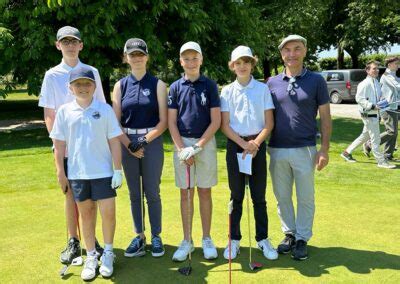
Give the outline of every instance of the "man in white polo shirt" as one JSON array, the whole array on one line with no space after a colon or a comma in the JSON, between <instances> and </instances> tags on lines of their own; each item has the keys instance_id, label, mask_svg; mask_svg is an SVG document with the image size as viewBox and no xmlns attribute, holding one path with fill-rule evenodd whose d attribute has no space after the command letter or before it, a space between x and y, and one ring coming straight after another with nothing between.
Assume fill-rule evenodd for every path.
<instances>
[{"instance_id":1,"label":"man in white polo shirt","mask_svg":"<svg viewBox=\"0 0 400 284\"><path fill-rule=\"evenodd\" d=\"M65 26L58 30L57 35L56 48L62 52L62 60L60 64L48 70L45 75L42 85L41 92L39 99L39 106L44 108L44 118L48 132L52 131L56 113L60 106L66 103L73 101L74 97L69 88L69 76L71 71L77 68L85 67L89 67L94 74L96 83L94 98L100 101L105 102L104 96L99 73L94 67L81 63L79 59L79 52L83 49L83 44L79 30L73 27ZM72 259L78 256L80 252L80 245L77 232L77 218L72 193L69 191L65 193L65 208L66 220L69 237L67 246L60 256L60 261L65 264L70 263ZM96 248L101 255L102 249L96 240Z\"/></svg>"}]
</instances>

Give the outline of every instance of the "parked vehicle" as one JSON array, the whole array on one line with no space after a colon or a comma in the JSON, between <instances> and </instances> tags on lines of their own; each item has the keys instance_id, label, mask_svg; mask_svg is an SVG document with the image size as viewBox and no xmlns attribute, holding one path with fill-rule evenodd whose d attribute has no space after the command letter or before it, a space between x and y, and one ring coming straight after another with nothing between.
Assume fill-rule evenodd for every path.
<instances>
[{"instance_id":1,"label":"parked vehicle","mask_svg":"<svg viewBox=\"0 0 400 284\"><path fill-rule=\"evenodd\" d=\"M325 81L326 80L330 97L331 103L335 104L339 104L343 101L355 101L355 97L357 89L357 85L363 80L365 79L367 75L365 69L347 69L345 70L325 70L319 73L324 77Z\"/></svg>"}]
</instances>

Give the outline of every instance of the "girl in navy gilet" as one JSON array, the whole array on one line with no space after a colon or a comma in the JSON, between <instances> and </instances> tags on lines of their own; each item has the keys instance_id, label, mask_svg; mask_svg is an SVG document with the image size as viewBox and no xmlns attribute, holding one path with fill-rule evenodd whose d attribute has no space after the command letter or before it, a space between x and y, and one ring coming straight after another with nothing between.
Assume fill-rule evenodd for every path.
<instances>
[{"instance_id":1,"label":"girl in navy gilet","mask_svg":"<svg viewBox=\"0 0 400 284\"><path fill-rule=\"evenodd\" d=\"M160 184L164 158L163 150L162 133L167 129L167 93L166 84L149 73L146 66L149 58L147 45L142 39L132 38L125 43L124 50L124 59L130 66L131 74L123 78L115 84L113 92L113 108L120 122L125 134L120 139L124 146L122 150L122 163L130 194L131 206L131 211L137 236L133 239L123 254L127 257L141 256L145 254L146 238L144 231L144 197L146 197L151 228L151 252L154 257L164 256L164 248L160 237L161 229L161 213Z\"/></svg>"}]
</instances>

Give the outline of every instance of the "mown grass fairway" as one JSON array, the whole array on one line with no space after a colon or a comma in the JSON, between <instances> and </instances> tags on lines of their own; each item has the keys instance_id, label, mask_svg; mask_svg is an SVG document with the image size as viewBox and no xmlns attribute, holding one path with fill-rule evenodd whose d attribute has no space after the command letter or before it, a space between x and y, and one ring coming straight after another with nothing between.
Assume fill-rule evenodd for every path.
<instances>
[{"instance_id":1,"label":"mown grass fairway","mask_svg":"<svg viewBox=\"0 0 400 284\"><path fill-rule=\"evenodd\" d=\"M248 266L248 241L246 225L247 215L243 215L242 224L243 238L241 242L241 253L233 264L233 283L362 283L398 283L400 279L400 246L397 239L400 234L400 163L395 170L378 169L374 160L365 158L359 149L353 154L359 163L346 163L338 156L344 147L360 133L362 125L360 120L343 119L335 118L329 166L321 172L316 173L316 215L314 227L314 235L309 244L309 260L302 262L293 261L289 256L282 256L276 261L266 261L259 250L254 250L254 259L265 264L261 271L251 272ZM0 133L0 242L0 283L80 283L80 267L71 267L63 281L59 278L58 273L60 269L59 254L66 242L65 221L63 214L63 196L57 185L50 143L45 129ZM128 194L126 184L118 190L117 207L117 229L115 237L115 252L117 256L114 275L110 281L121 283L228 283L228 265L222 254L227 241L227 205L229 198L225 161L225 138L218 133L219 185L213 189L214 209L212 235L219 252L219 258L215 261L205 261L202 256L201 243L201 228L197 200L193 229L193 235L196 249L193 255L193 271L189 277L182 276L175 270L187 264L171 262L172 255L182 238L178 191L175 187L172 160L172 145L169 136L165 134L165 162L161 187L163 211L163 238L166 248L166 255L158 259L153 258L150 253L140 258L124 258L123 252L133 236L132 224ZM283 238L276 210L276 202L269 179L267 194L270 238L275 247ZM98 235L101 241L101 221L98 217ZM95 282L110 282L98 276ZM146 227L149 235L149 223L146 219Z\"/></svg>"}]
</instances>

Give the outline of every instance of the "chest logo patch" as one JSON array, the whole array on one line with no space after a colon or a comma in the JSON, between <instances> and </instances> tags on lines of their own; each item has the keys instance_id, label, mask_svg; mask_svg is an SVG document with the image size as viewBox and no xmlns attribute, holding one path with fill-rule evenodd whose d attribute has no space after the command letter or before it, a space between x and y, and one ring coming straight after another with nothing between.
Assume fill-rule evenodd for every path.
<instances>
[{"instance_id":1,"label":"chest logo patch","mask_svg":"<svg viewBox=\"0 0 400 284\"><path fill-rule=\"evenodd\" d=\"M97 111L95 111L92 115L93 118L95 119L99 119L101 116L99 112Z\"/></svg>"},{"instance_id":2,"label":"chest logo patch","mask_svg":"<svg viewBox=\"0 0 400 284\"><path fill-rule=\"evenodd\" d=\"M201 94L201 105L205 106L207 102L207 99L205 95L204 90Z\"/></svg>"},{"instance_id":3,"label":"chest logo patch","mask_svg":"<svg viewBox=\"0 0 400 284\"><path fill-rule=\"evenodd\" d=\"M149 96L151 92L150 91L149 89L144 89L142 92L143 95L147 97L148 96Z\"/></svg>"}]
</instances>

